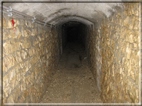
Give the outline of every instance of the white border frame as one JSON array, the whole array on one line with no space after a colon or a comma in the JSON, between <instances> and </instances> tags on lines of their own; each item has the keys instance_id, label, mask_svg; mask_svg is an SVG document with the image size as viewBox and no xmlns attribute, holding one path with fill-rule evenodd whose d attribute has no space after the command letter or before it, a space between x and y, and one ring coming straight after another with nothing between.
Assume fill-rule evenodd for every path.
<instances>
[{"instance_id":1,"label":"white border frame","mask_svg":"<svg viewBox=\"0 0 142 106\"><path fill-rule=\"evenodd\" d=\"M139 65L139 70L140 68L139 75L139 84L140 82L139 87L139 103L4 103L1 105L16 105L17 106L22 105L26 105L24 106L29 105L42 105L40 106L45 105L86 105L84 106L89 105L123 105L121 106L126 105L141 105L141 101L142 103L141 98L141 88L142 90L141 86L142 80L141 82L142 77L141 72L142 74L141 70L142 72L141 67L142 69L141 65L142 67L142 58L141 54L142 56L141 50L142 52L142 46L141 48L142 42L141 43L142 37L142 31L141 33L142 29L141 27L142 27L141 23L142 25L142 14L141 13L142 9L141 11L142 2L138 2L140 3L139 6L140 4L139 9L140 12L139 13L140 24L139 22L140 28L139 27L140 37L140 41L139 45L140 49L139 47L140 53L140 55L139 60L140 58ZM32 2L34 2L33 0ZM95 1L94 2L95 4Z\"/></svg>"}]
</instances>

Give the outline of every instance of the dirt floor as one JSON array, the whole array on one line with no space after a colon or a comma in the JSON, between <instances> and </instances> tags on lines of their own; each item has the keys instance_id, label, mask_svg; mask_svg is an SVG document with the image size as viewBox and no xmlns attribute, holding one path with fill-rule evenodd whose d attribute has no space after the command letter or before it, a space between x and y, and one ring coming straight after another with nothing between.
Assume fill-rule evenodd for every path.
<instances>
[{"instance_id":1,"label":"dirt floor","mask_svg":"<svg viewBox=\"0 0 142 106\"><path fill-rule=\"evenodd\" d=\"M57 72L55 74L52 79L53 79L50 85L47 89L46 93L43 98L41 102L44 103L101 103L100 94L97 88L95 81L91 72L89 69L88 65L87 58L85 55L85 52L81 45L74 43L69 43L65 48L62 56L59 63Z\"/></svg>"}]
</instances>

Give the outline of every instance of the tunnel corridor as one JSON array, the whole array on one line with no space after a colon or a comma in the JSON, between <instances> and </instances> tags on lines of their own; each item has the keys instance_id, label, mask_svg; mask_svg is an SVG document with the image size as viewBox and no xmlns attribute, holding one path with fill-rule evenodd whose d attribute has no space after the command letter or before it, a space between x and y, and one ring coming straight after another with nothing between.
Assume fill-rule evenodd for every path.
<instances>
[{"instance_id":1,"label":"tunnel corridor","mask_svg":"<svg viewBox=\"0 0 142 106\"><path fill-rule=\"evenodd\" d=\"M75 22L68 22L63 25L62 34L62 41L63 39L65 40L63 44L63 53L60 59L58 66L57 71L53 77L53 79L49 88L47 88L46 94L45 94L41 103L54 103L52 102L59 103L101 103L100 94L98 90L96 85L95 80L90 70L87 62L87 58L85 50L85 30L83 30L83 26L81 23Z\"/></svg>"},{"instance_id":2,"label":"tunnel corridor","mask_svg":"<svg viewBox=\"0 0 142 106\"><path fill-rule=\"evenodd\" d=\"M60 60L59 63L57 71L53 77L53 79L50 86L47 89L46 93L43 98L43 102L42 100L41 103L101 103L100 94L95 83L95 81L91 72L88 67L87 60L81 60L79 57L80 55L85 56L84 51L80 45L76 43L69 43L66 47Z\"/></svg>"},{"instance_id":3,"label":"tunnel corridor","mask_svg":"<svg viewBox=\"0 0 142 106\"><path fill-rule=\"evenodd\" d=\"M19 105L26 103L26 105L44 104L46 105L62 103L84 103L95 105L104 105L107 103L110 105L121 103L125 105L140 105L142 100L141 95L141 85L142 81L141 72L141 24L141 9L142 7L140 2L129 3L125 2L115 3L71 3L56 3L56 0L52 3L48 2L43 2L27 3L29 2L12 3L7 1L2 3L2 20L1 24L2 30L1 42L2 48L2 68L1 100L4 105L16 104Z\"/></svg>"}]
</instances>

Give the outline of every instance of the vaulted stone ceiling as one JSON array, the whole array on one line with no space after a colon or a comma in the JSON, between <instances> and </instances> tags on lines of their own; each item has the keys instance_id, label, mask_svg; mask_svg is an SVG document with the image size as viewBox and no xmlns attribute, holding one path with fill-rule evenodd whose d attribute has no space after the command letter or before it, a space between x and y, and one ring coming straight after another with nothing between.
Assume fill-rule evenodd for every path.
<instances>
[{"instance_id":1,"label":"vaulted stone ceiling","mask_svg":"<svg viewBox=\"0 0 142 106\"><path fill-rule=\"evenodd\" d=\"M26 3L26 1L22 0L24 2L20 3L15 3L17 2L11 3L4 3L4 5L9 7L10 5L12 8L12 9L25 13L31 16L35 16L36 18L41 20L45 22L52 23L53 23L58 20L62 20L63 17L69 17L73 16L77 17L81 17L88 20L92 22L94 22L101 19L101 18L108 17L114 12L116 11L116 8L122 8L122 4L121 2L111 3L103 2L85 3L76 3L78 2L70 3L64 3L66 2L58 3L57 3L37 2L39 3L35 2ZM96 0L98 1L102 1L102 0ZM36 0L32 0L30 1L34 1ZM49 1L51 0L47 0L45 1ZM118 0L116 1L120 1L122 0ZM107 0L105 0L105 1L109 1ZM76 1L78 0L74 0ZM88 0L84 0L86 1Z\"/></svg>"}]
</instances>

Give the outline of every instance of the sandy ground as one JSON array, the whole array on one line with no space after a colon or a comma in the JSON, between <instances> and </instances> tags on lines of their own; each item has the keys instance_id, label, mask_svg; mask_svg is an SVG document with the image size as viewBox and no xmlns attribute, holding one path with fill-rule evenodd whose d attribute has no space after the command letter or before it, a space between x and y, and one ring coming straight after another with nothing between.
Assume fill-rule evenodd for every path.
<instances>
[{"instance_id":1,"label":"sandy ground","mask_svg":"<svg viewBox=\"0 0 142 106\"><path fill-rule=\"evenodd\" d=\"M50 86L48 87L46 92L41 102L44 103L102 103L101 99L100 98L100 94L97 88L95 81L91 72L89 69L87 61L85 54L85 51L81 47L79 44L71 43L67 45L61 58L59 63L57 71L53 77Z\"/></svg>"}]
</instances>

